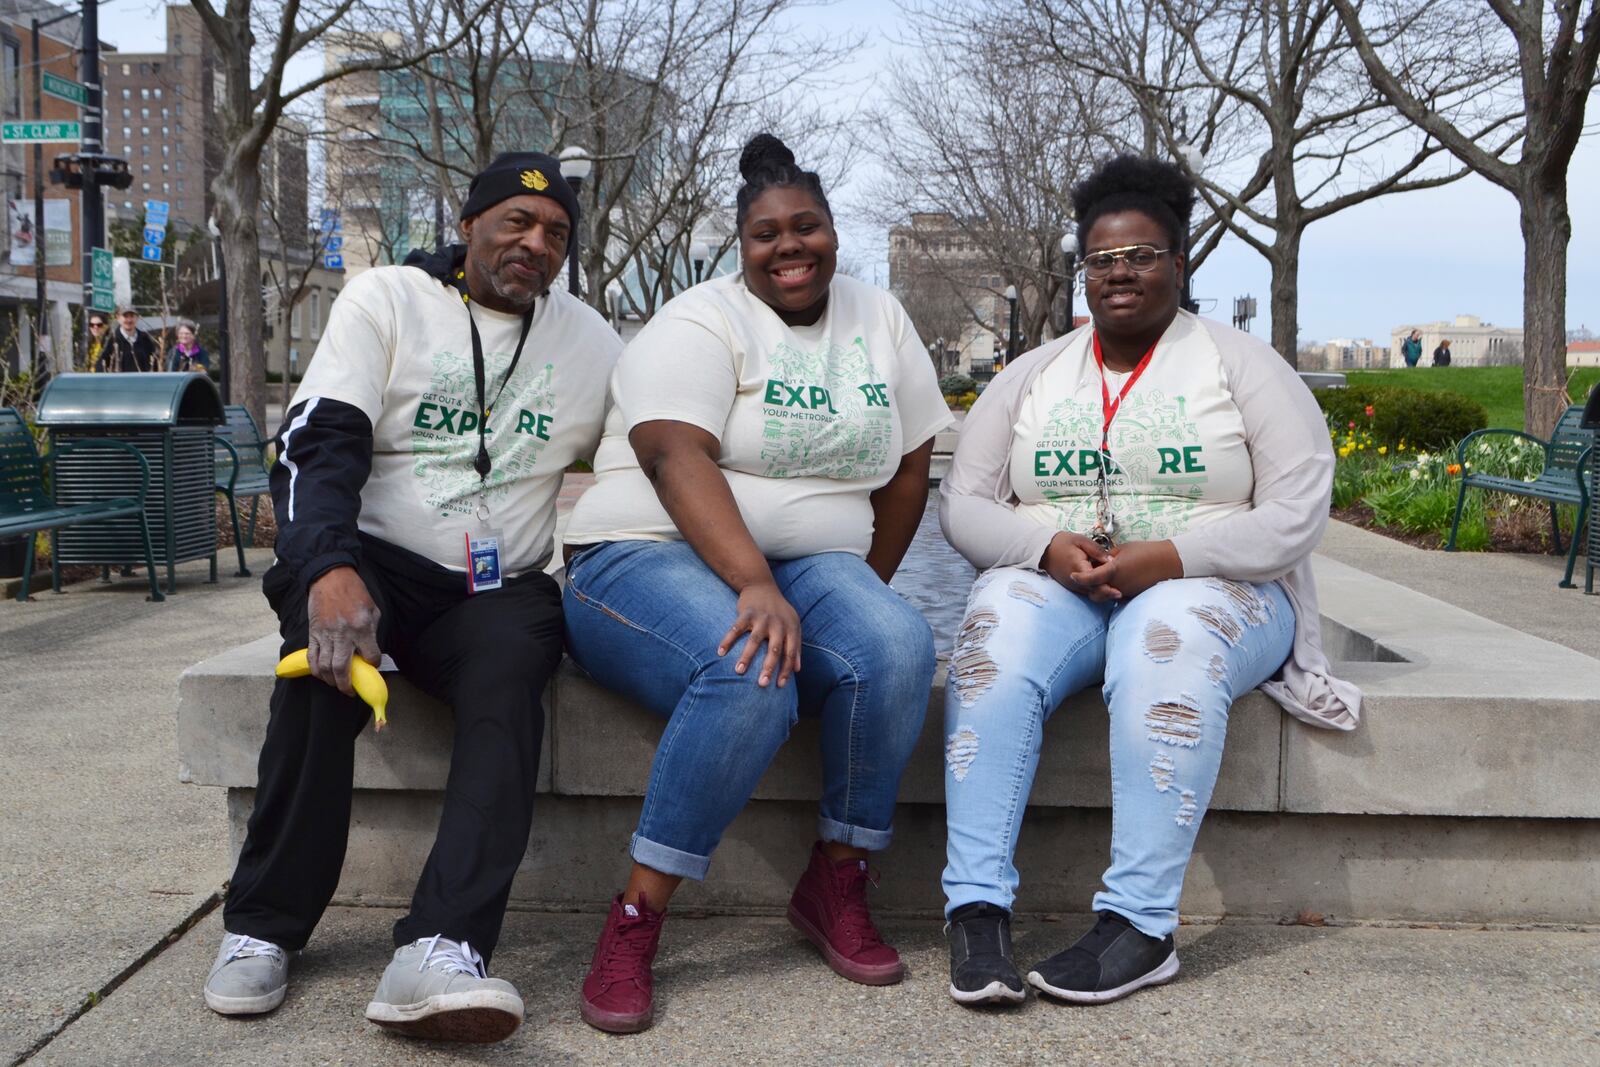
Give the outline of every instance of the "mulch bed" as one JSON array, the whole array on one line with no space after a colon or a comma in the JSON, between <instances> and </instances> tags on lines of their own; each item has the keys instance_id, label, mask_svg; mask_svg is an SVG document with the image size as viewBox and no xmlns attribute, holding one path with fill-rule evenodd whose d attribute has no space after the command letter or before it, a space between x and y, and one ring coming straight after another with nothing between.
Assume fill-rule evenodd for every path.
<instances>
[{"instance_id":1,"label":"mulch bed","mask_svg":"<svg viewBox=\"0 0 1600 1067\"><path fill-rule=\"evenodd\" d=\"M1557 552L1550 541L1547 512L1524 508L1495 516L1491 522L1490 539L1485 551L1564 556L1566 551ZM1416 547L1431 550L1442 550L1447 537L1435 534L1415 534L1377 525L1372 508L1359 502L1349 507L1330 509L1332 518ZM1584 530L1577 535L1582 543Z\"/></svg>"}]
</instances>

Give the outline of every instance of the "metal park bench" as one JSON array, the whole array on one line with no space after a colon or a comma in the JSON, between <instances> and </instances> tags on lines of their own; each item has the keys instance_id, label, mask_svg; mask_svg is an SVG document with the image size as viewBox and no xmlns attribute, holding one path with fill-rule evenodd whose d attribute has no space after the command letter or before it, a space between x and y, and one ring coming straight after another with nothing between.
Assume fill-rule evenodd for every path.
<instances>
[{"instance_id":1,"label":"metal park bench","mask_svg":"<svg viewBox=\"0 0 1600 1067\"><path fill-rule=\"evenodd\" d=\"M249 576L244 550L246 543L253 544L260 496L270 493L269 474L270 468L266 460L266 450L272 442L265 438L246 407L228 404L225 408L225 423L215 428L216 460L216 491L225 495L228 501L239 565L237 576ZM249 497L251 501L247 536L242 538L237 503L238 497Z\"/></svg>"},{"instance_id":2,"label":"metal park bench","mask_svg":"<svg viewBox=\"0 0 1600 1067\"><path fill-rule=\"evenodd\" d=\"M1463 476L1453 523L1445 549L1454 552L1467 490L1471 488L1503 492L1546 501L1549 505L1552 537L1557 553L1563 549L1556 504L1575 505L1578 509L1568 550L1564 576L1558 584L1560 588L1571 588L1579 537L1589 505L1589 495L1584 475L1586 468L1593 460L1594 433L1581 427L1584 407L1574 404L1562 415L1549 441L1519 430L1492 428L1475 431L1462 440L1458 447L1457 462L1463 466ZM1545 464L1538 477L1530 481L1465 471L1469 445L1479 438L1491 434L1513 435L1537 443L1545 450ZM1592 556L1598 547L1591 543L1588 550Z\"/></svg>"},{"instance_id":3,"label":"metal park bench","mask_svg":"<svg viewBox=\"0 0 1600 1067\"><path fill-rule=\"evenodd\" d=\"M16 409L0 407L0 537L25 536L29 539L18 602L26 602L30 593L33 568L32 535L45 531L55 532L66 527L112 519L138 517L153 601L165 599L157 582L152 542L145 506L151 479L148 461L139 450L126 443L107 440L88 440L62 445L41 459L31 431ZM57 504L46 486L45 469L70 453L92 449L131 455L134 463L123 463L126 472L138 471L137 496L119 496L71 504ZM59 553L52 551L52 588L59 593L61 586Z\"/></svg>"}]
</instances>

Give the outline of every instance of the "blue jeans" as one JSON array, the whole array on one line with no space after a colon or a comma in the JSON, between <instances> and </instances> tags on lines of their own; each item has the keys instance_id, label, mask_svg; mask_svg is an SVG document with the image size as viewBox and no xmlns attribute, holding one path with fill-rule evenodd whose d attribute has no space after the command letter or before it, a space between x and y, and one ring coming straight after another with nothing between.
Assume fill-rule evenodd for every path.
<instances>
[{"instance_id":1,"label":"blue jeans","mask_svg":"<svg viewBox=\"0 0 1600 1067\"><path fill-rule=\"evenodd\" d=\"M756 685L761 651L744 677L733 672L746 636L719 658L716 647L736 615L737 596L685 542L618 541L596 545L570 561L564 597L569 649L579 665L598 681L669 719L656 751L640 821L630 848L633 860L667 874L703 880L720 837L747 801L802 710L820 715L823 786L818 827L821 839L873 850L888 847L899 781L923 726L935 664L931 630L921 615L853 554L834 552L769 563L779 588L802 619L801 670L785 687Z\"/></svg>"},{"instance_id":2,"label":"blue jeans","mask_svg":"<svg viewBox=\"0 0 1600 1067\"><path fill-rule=\"evenodd\" d=\"M951 658L945 705L946 750L947 864L943 877L947 915L965 904L985 901L1011 909L1019 879L1013 860L1017 836L1038 763L1043 725L1063 699L1100 681L1109 713L1113 829L1111 863L1092 908L1118 912L1149 937L1166 937L1176 926L1183 877L1216 781L1232 701L1273 675L1289 656L1295 627L1293 609L1277 582L1258 585L1213 578L1166 580L1126 602L1097 605L1036 570L1009 566L988 571L975 582Z\"/></svg>"}]
</instances>

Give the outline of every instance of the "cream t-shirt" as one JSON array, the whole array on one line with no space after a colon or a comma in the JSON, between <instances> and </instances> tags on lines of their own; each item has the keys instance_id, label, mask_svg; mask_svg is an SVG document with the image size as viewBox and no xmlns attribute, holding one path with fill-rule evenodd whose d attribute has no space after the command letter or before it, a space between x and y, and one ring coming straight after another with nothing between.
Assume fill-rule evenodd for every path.
<instances>
[{"instance_id":1,"label":"cream t-shirt","mask_svg":"<svg viewBox=\"0 0 1600 1067\"><path fill-rule=\"evenodd\" d=\"M1230 391L1218 351L1199 335L1174 343L1171 330L1158 345L1149 365L1121 402L1108 434L1112 468L1106 475L1117 541L1162 540L1251 507L1254 478L1242 417ZM1018 500L1017 512L1049 527L1087 534L1095 527L1103 403L1100 374L1092 353L1092 330L1087 330L1040 373L1023 401L1012 437L1009 475ZM1113 401L1129 376L1107 370L1106 383Z\"/></svg>"},{"instance_id":2,"label":"cream t-shirt","mask_svg":"<svg viewBox=\"0 0 1600 1067\"><path fill-rule=\"evenodd\" d=\"M738 274L703 283L669 302L628 345L612 378L613 403L595 462L596 482L577 503L563 540L572 545L618 540L676 540L682 538L639 466L627 434L644 421L667 420L689 423L715 436L721 444L719 462L745 522L761 551L771 559L790 559L831 550L866 556L874 530L870 494L890 481L904 456L953 423L927 353L900 305L889 293L844 275L833 278L824 315L813 327L790 328L770 307L747 290Z\"/></svg>"},{"instance_id":3,"label":"cream t-shirt","mask_svg":"<svg viewBox=\"0 0 1600 1067\"><path fill-rule=\"evenodd\" d=\"M486 488L473 466L479 448L477 401L468 310L458 293L416 267L389 266L370 269L352 278L338 297L294 403L322 397L351 404L367 414L374 432L371 472L362 490L358 529L456 570L466 570L466 535L499 534L502 573L513 575L543 567L553 552L556 498L564 471L576 460L592 457L599 439L607 405L606 382L622 347L617 335L593 309L556 288L538 299L522 355L503 392L496 396L521 332L522 316L471 306L481 336L485 367L484 397L490 407L486 445L493 464ZM476 517L481 495L490 513L486 523Z\"/></svg>"}]
</instances>

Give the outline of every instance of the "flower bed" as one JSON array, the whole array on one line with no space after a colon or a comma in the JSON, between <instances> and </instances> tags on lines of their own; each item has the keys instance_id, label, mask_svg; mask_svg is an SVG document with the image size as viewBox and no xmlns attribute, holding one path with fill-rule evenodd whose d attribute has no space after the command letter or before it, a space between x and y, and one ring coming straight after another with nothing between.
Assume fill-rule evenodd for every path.
<instances>
[{"instance_id":1,"label":"flower bed","mask_svg":"<svg viewBox=\"0 0 1600 1067\"><path fill-rule=\"evenodd\" d=\"M1482 437L1473 442L1463 458L1456 446L1440 450L1415 449L1404 438L1389 446L1373 431L1380 414L1369 404L1354 418L1339 422L1330 417L1330 437L1337 455L1331 504L1334 516L1423 547L1442 548L1448 537L1460 491L1460 477L1474 471L1531 481L1543 470L1544 450L1535 443L1508 435ZM1548 505L1543 501L1475 490L1467 495L1456 546L1463 550L1554 552L1548 529ZM1564 529L1571 529L1574 508L1561 508Z\"/></svg>"}]
</instances>

